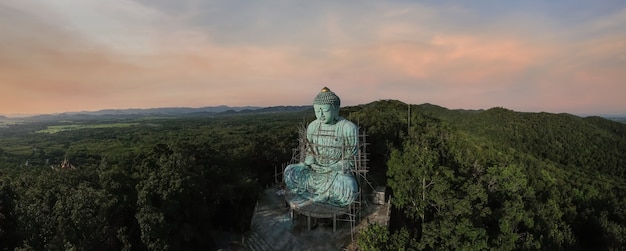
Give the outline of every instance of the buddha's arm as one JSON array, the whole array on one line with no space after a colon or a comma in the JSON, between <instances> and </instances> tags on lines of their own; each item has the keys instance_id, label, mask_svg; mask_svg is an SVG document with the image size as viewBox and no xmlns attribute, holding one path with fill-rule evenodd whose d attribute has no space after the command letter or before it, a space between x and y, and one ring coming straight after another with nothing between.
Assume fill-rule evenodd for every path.
<instances>
[{"instance_id":1,"label":"buddha's arm","mask_svg":"<svg viewBox=\"0 0 626 251\"><path fill-rule=\"evenodd\" d=\"M344 155L344 162L348 163L342 163L342 167L351 169L354 168L354 163L355 157L358 153L359 149L359 128L351 122L345 125L344 129L345 147L343 155Z\"/></svg>"},{"instance_id":2,"label":"buddha's arm","mask_svg":"<svg viewBox=\"0 0 626 251\"><path fill-rule=\"evenodd\" d=\"M355 158L353 157L357 155L359 141L358 136L358 127L352 123L350 121L344 125L343 131L344 145L344 151L342 157L343 158L331 166L331 169L338 171L345 172L354 168L355 163Z\"/></svg>"},{"instance_id":3,"label":"buddha's arm","mask_svg":"<svg viewBox=\"0 0 626 251\"><path fill-rule=\"evenodd\" d=\"M313 148L310 143L311 141L312 143L313 131L315 126L312 122L307 128L306 135L305 148L304 146L305 152L304 150L305 158L304 163L306 166L310 166L316 162L314 149Z\"/></svg>"},{"instance_id":4,"label":"buddha's arm","mask_svg":"<svg viewBox=\"0 0 626 251\"><path fill-rule=\"evenodd\" d=\"M358 131L358 127L352 123L351 122L345 126L344 129L344 138L346 139L345 146L346 144L344 155L345 157L350 159L353 160L353 156L355 156L358 154L359 140Z\"/></svg>"}]
</instances>

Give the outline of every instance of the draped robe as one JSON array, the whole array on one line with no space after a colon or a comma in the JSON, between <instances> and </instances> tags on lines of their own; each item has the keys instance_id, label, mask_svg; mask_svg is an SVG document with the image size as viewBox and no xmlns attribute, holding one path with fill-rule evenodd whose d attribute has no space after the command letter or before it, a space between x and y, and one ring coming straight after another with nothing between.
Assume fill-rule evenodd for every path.
<instances>
[{"instance_id":1,"label":"draped robe","mask_svg":"<svg viewBox=\"0 0 626 251\"><path fill-rule=\"evenodd\" d=\"M358 190L357 183L352 171L355 166L356 155L358 150L358 127L351 122L343 118L339 117L337 122L333 124L325 124L316 119L308 125L306 135L305 162L288 165L284 172L284 180L289 192L308 200L338 206L345 206L350 204L355 200Z\"/></svg>"}]
</instances>

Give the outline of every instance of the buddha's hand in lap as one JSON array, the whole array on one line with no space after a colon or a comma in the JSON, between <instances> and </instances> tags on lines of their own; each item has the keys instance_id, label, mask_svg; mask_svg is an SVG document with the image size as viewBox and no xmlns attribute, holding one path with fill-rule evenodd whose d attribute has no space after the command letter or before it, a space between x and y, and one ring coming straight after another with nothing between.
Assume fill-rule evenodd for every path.
<instances>
[{"instance_id":1,"label":"buddha's hand in lap","mask_svg":"<svg viewBox=\"0 0 626 251\"><path fill-rule=\"evenodd\" d=\"M350 170L348 163L342 160L343 161L338 161L338 162L332 165L332 167L328 167L335 171L342 173L348 173Z\"/></svg>"},{"instance_id":2,"label":"buddha's hand in lap","mask_svg":"<svg viewBox=\"0 0 626 251\"><path fill-rule=\"evenodd\" d=\"M332 169L331 167L321 166L317 164L312 164L309 166L313 169L312 170L318 173L327 173L331 171Z\"/></svg>"},{"instance_id":3,"label":"buddha's hand in lap","mask_svg":"<svg viewBox=\"0 0 626 251\"><path fill-rule=\"evenodd\" d=\"M308 166L310 166L315 163L315 157L311 156L307 156L305 159L304 164Z\"/></svg>"}]
</instances>

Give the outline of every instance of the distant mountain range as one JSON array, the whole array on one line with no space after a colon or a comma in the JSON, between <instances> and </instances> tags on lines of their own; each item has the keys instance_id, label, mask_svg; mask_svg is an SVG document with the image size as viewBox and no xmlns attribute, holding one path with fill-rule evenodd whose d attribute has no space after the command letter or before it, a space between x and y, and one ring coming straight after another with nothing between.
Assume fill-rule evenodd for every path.
<instances>
[{"instance_id":1,"label":"distant mountain range","mask_svg":"<svg viewBox=\"0 0 626 251\"><path fill-rule=\"evenodd\" d=\"M150 108L146 109L107 109L96 111L67 112L63 113L35 115L31 116L21 117L21 119L38 121L42 120L57 119L77 119L119 117L154 116L170 116L177 117L202 116L240 114L270 113L297 112L306 110L311 108L311 105L303 106L283 106L261 107L252 106L234 107L222 105L220 106L213 106L197 108L183 107ZM7 117L0 115L0 119L6 119Z\"/></svg>"},{"instance_id":2,"label":"distant mountain range","mask_svg":"<svg viewBox=\"0 0 626 251\"><path fill-rule=\"evenodd\" d=\"M201 112L210 113L218 113L233 110L233 111L250 110L254 110L262 108L260 107L249 106L241 107L231 107L223 105L219 106L213 106L197 108L183 107L170 107L158 108L136 109L107 109L96 111L84 111L80 112L64 113L67 114L78 114L101 115L134 115L153 114L166 115L170 114L173 115L191 113L197 113Z\"/></svg>"},{"instance_id":3,"label":"distant mountain range","mask_svg":"<svg viewBox=\"0 0 626 251\"><path fill-rule=\"evenodd\" d=\"M18 117L21 119L33 121L65 118L68 119L76 119L116 117L156 116L166 116L181 117L215 115L244 114L267 113L296 112L303 111L313 107L309 105L299 106L273 106L269 107L247 106L237 106L233 107L224 105L219 106L210 106L197 108L185 107L169 107L157 108L135 109L106 109L94 111L67 112L61 113L34 115L4 116L0 114L0 119L11 119ZM626 123L626 114L577 114L581 117L597 116L606 118L610 120Z\"/></svg>"}]
</instances>

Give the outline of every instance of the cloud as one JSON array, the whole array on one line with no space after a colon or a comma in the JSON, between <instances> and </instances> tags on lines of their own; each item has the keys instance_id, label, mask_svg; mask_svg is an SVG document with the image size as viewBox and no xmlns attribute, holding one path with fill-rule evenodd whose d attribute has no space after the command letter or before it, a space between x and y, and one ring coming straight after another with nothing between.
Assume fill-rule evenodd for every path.
<instances>
[{"instance_id":1,"label":"cloud","mask_svg":"<svg viewBox=\"0 0 626 251\"><path fill-rule=\"evenodd\" d=\"M589 14L572 5L569 12L519 11L533 9L532 4L521 4L517 10L500 6L465 5L461 3L366 2L357 5L334 2L240 2L186 1L181 3L168 1L99 1L81 2L67 1L7 1L0 5L0 91L8 97L0 102L1 112L53 112L112 108L174 106L308 104L318 90L326 85L341 95L345 105L356 104L391 98L413 103L429 102L452 108L485 108L503 106L518 110L568 112L601 110L619 112L626 106L623 85L625 62L626 8L591 8L593 16L571 17L567 13ZM540 8L555 9L560 6L539 4Z\"/></svg>"}]
</instances>

